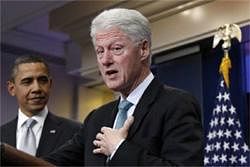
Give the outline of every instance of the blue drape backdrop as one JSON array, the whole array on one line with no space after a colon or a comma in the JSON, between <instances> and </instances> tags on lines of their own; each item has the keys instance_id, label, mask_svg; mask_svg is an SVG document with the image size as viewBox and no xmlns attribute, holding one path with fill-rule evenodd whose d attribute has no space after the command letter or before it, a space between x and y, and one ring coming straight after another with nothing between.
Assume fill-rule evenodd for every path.
<instances>
[{"instance_id":1,"label":"blue drape backdrop","mask_svg":"<svg viewBox=\"0 0 250 167\"><path fill-rule=\"evenodd\" d=\"M221 47L222 42L214 49L212 48L213 36L182 47L163 52L154 56L152 66L152 71L163 83L189 91L199 100L203 110L203 119L205 134L207 133L208 125L211 117L215 99L217 86L219 78L219 66L224 53ZM250 66L250 24L241 28L242 32L242 42L240 43L235 39L232 40L232 47L229 53L232 64L232 68L230 71L230 90L232 103L236 107L242 125L245 138L247 144L250 144L249 131L250 104L249 99L250 75L249 73L250 69L249 64ZM193 45L197 45L201 48L198 53L187 55L158 63L154 60L158 57L162 57L168 55L172 52L174 52Z\"/></svg>"}]
</instances>

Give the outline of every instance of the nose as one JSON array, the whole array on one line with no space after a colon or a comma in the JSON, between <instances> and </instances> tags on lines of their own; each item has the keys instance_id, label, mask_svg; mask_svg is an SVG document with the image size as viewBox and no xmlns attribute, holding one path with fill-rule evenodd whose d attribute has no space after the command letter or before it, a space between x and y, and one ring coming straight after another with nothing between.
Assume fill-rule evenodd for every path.
<instances>
[{"instance_id":1,"label":"nose","mask_svg":"<svg viewBox=\"0 0 250 167\"><path fill-rule=\"evenodd\" d=\"M100 60L100 62L103 64L101 65L107 66L111 66L109 65L113 64L113 57L111 53L107 50L106 50Z\"/></svg>"},{"instance_id":2,"label":"nose","mask_svg":"<svg viewBox=\"0 0 250 167\"><path fill-rule=\"evenodd\" d=\"M34 80L32 86L32 93L37 93L41 92L41 87L40 83L36 80Z\"/></svg>"}]
</instances>

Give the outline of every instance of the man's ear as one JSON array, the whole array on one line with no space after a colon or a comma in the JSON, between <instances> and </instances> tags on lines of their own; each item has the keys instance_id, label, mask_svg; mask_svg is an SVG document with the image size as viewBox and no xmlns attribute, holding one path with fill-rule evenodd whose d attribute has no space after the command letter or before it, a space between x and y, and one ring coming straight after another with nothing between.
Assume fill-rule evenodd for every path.
<instances>
[{"instance_id":1,"label":"man's ear","mask_svg":"<svg viewBox=\"0 0 250 167\"><path fill-rule=\"evenodd\" d=\"M141 48L141 60L143 60L148 59L148 58L150 55L150 49L149 42L147 40L143 40L140 44L141 46L140 50Z\"/></svg>"},{"instance_id":2,"label":"man's ear","mask_svg":"<svg viewBox=\"0 0 250 167\"><path fill-rule=\"evenodd\" d=\"M15 96L15 85L13 81L7 81L7 87L8 91L11 96Z\"/></svg>"}]
</instances>

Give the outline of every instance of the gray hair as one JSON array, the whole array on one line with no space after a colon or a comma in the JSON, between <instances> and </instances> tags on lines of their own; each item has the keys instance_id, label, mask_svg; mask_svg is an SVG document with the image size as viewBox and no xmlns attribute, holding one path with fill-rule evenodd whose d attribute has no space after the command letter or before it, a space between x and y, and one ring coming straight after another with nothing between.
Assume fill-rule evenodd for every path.
<instances>
[{"instance_id":1,"label":"gray hair","mask_svg":"<svg viewBox=\"0 0 250 167\"><path fill-rule=\"evenodd\" d=\"M33 55L23 55L25 56L21 56L16 59L11 69L11 72L9 81L15 82L14 81L18 70L18 66L21 64L32 63L43 63L45 65L48 75L50 75L50 72L49 67L47 63L43 58Z\"/></svg>"},{"instance_id":2,"label":"gray hair","mask_svg":"<svg viewBox=\"0 0 250 167\"><path fill-rule=\"evenodd\" d=\"M139 12L135 10L131 9L118 8L114 8L114 9L105 10L93 19L91 26L90 36L91 36L93 44L95 44L95 34L99 31L104 29L108 29L113 27L117 27L120 29L130 37L132 41L139 42L145 39L149 42L149 47L151 47L151 32L148 19Z\"/></svg>"}]
</instances>

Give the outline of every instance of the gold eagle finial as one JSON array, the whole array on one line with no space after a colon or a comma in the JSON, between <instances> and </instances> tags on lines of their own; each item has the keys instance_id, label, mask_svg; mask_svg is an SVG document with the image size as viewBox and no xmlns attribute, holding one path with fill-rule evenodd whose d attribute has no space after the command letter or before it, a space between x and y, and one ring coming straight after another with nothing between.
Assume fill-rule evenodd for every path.
<instances>
[{"instance_id":1,"label":"gold eagle finial","mask_svg":"<svg viewBox=\"0 0 250 167\"><path fill-rule=\"evenodd\" d=\"M219 71L223 76L225 82L228 88L229 88L230 83L229 78L229 71L232 66L231 65L231 61L228 54L229 50L231 47L231 39L236 38L240 43L241 41L242 36L241 35L241 31L238 25L234 24L226 24L218 28L213 40L213 48L215 48L222 39L223 41L222 47L224 51L224 56L221 62Z\"/></svg>"}]
</instances>

